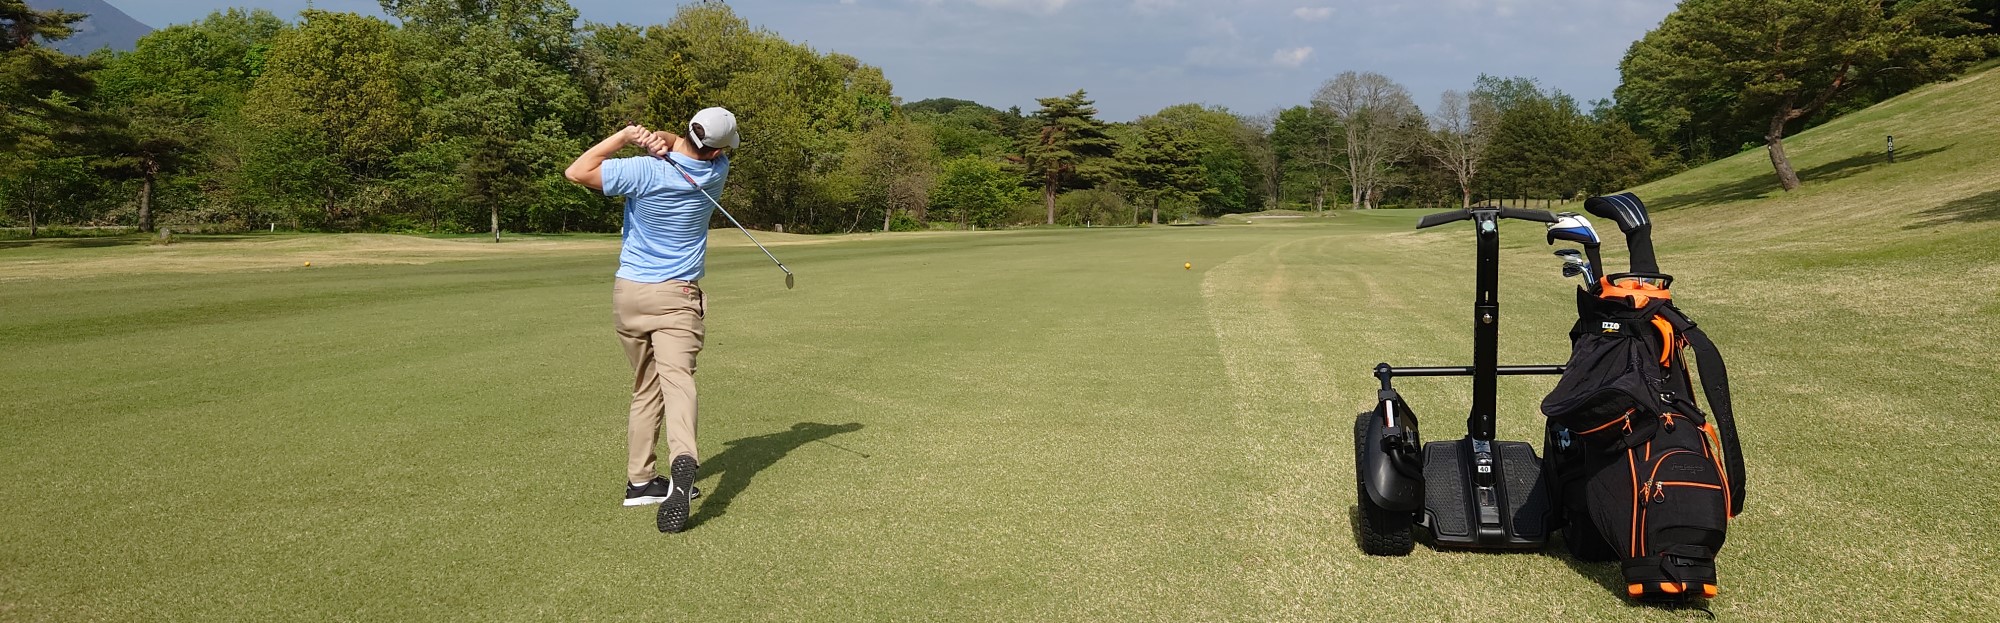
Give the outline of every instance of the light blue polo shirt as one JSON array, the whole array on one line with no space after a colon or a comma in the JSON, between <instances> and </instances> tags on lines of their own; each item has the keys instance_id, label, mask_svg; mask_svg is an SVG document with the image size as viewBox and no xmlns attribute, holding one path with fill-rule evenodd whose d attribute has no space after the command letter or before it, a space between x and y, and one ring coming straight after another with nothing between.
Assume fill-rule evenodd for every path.
<instances>
[{"instance_id":1,"label":"light blue polo shirt","mask_svg":"<svg viewBox=\"0 0 2000 623\"><path fill-rule=\"evenodd\" d=\"M644 283L657 283L670 280L697 281L704 275L706 241L713 205L668 163L658 158L643 156L604 161L600 169L604 195L624 197L624 226L618 278ZM711 195L719 199L729 169L727 155L705 162L673 152L670 156Z\"/></svg>"}]
</instances>

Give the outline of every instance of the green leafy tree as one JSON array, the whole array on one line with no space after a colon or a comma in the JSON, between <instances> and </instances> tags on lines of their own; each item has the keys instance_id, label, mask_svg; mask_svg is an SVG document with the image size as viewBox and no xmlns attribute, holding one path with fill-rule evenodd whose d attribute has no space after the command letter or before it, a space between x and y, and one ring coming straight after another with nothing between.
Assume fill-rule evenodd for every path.
<instances>
[{"instance_id":1,"label":"green leafy tree","mask_svg":"<svg viewBox=\"0 0 2000 623\"><path fill-rule=\"evenodd\" d=\"M937 186L930 196L932 212L947 216L964 226L991 228L1004 223L1012 208L1029 200L1024 195L1027 191L1020 186L1018 175L1011 173L1001 164L993 160L976 156L962 156L945 162L942 167Z\"/></svg>"},{"instance_id":2,"label":"green leafy tree","mask_svg":"<svg viewBox=\"0 0 2000 623\"><path fill-rule=\"evenodd\" d=\"M1801 184L1782 143L1787 131L1872 85L1891 83L1908 87L1953 75L1983 55L1982 41L1965 36L1977 26L1966 18L1966 0L1689 0L1630 48L1620 65L1623 80L1616 93L1619 101L1655 138L1741 136L1734 133L1760 131L1781 188L1790 191ZM1710 143L1705 148L1731 150L1735 145Z\"/></svg>"},{"instance_id":3,"label":"green leafy tree","mask_svg":"<svg viewBox=\"0 0 2000 623\"><path fill-rule=\"evenodd\" d=\"M402 169L404 176L446 184L442 189L412 188L413 182L400 185L411 197L444 198L456 206L433 210L458 214L469 221L473 212L483 212L496 243L503 227L555 229L566 225L571 218L588 219L611 208L602 202L570 202L567 186L551 182L582 147L593 117L588 96L569 75L585 58L574 29L577 11L562 0L393 0L382 3L386 12L404 21L402 44L411 51L409 71L418 88L420 109L415 130L424 156L399 159L399 165L447 166L449 171ZM555 206L582 207L583 215L551 211Z\"/></svg>"},{"instance_id":4,"label":"green leafy tree","mask_svg":"<svg viewBox=\"0 0 2000 623\"><path fill-rule=\"evenodd\" d=\"M1097 111L1082 89L1068 96L1038 99L1041 108L1034 115L1041 128L1026 142L1024 158L1029 173L1041 186L1048 224L1056 223L1056 195L1061 189L1088 186L1109 178L1116 164L1111 159L1114 154L1116 141L1108 135L1105 124L1095 118Z\"/></svg>"},{"instance_id":5,"label":"green leafy tree","mask_svg":"<svg viewBox=\"0 0 2000 623\"><path fill-rule=\"evenodd\" d=\"M703 106L704 99L701 81L697 78L692 48L685 39L665 27L655 26L644 28L620 24L610 26L594 25L587 28L579 52L580 84L590 96L597 111L596 127L615 127L635 123L682 132L679 126Z\"/></svg>"},{"instance_id":6,"label":"green leafy tree","mask_svg":"<svg viewBox=\"0 0 2000 623\"><path fill-rule=\"evenodd\" d=\"M720 199L745 224L779 224L800 232L838 231L855 226L861 210L863 186L844 163L858 134L892 121L896 103L890 85L879 69L842 54L821 54L766 31L755 29L723 3L707 2L683 5L663 32L687 44L684 54L696 78L702 106L723 106L736 113L743 135L743 145L732 154L731 190ZM675 124L681 123L695 111L687 110Z\"/></svg>"},{"instance_id":7,"label":"green leafy tree","mask_svg":"<svg viewBox=\"0 0 2000 623\"><path fill-rule=\"evenodd\" d=\"M902 110L912 121L929 127L942 157L953 158L969 155L976 155L998 158L1013 152L1015 141L1012 137L1019 120L1010 118L1009 113L964 100L938 98L905 105Z\"/></svg>"},{"instance_id":8,"label":"green leafy tree","mask_svg":"<svg viewBox=\"0 0 2000 623\"><path fill-rule=\"evenodd\" d=\"M1586 151L1590 120L1579 111L1573 98L1559 92L1547 96L1537 89L1533 95L1515 98L1510 107L1499 113L1487 153L1482 184L1489 195L1506 198L1549 199L1569 197L1583 189L1585 183L1578 174L1577 163L1596 156Z\"/></svg>"},{"instance_id":9,"label":"green leafy tree","mask_svg":"<svg viewBox=\"0 0 2000 623\"><path fill-rule=\"evenodd\" d=\"M1300 186L1311 199L1311 206L1315 211L1324 212L1326 197L1336 191L1343 179L1338 164L1346 158L1343 146L1345 134L1334 116L1320 107L1296 106L1279 112L1269 139L1279 162L1285 185Z\"/></svg>"},{"instance_id":10,"label":"green leafy tree","mask_svg":"<svg viewBox=\"0 0 2000 623\"><path fill-rule=\"evenodd\" d=\"M1200 145L1189 137L1187 130L1165 123L1142 124L1136 141L1120 153L1128 177L1135 192L1150 205L1152 224L1158 224L1161 201L1190 202L1203 195L1209 188L1209 179L1202 160L1205 154Z\"/></svg>"},{"instance_id":11,"label":"green leafy tree","mask_svg":"<svg viewBox=\"0 0 2000 623\"><path fill-rule=\"evenodd\" d=\"M0 176L15 175L32 166L35 159L74 149L77 136L88 122L88 115L80 105L95 89L87 73L94 64L41 45L38 41L57 41L67 38L84 15L59 11L36 11L20 0L0 0Z\"/></svg>"},{"instance_id":12,"label":"green leafy tree","mask_svg":"<svg viewBox=\"0 0 2000 623\"><path fill-rule=\"evenodd\" d=\"M1197 104L1182 104L1167 107L1138 121L1140 126L1165 125L1176 128L1197 144L1198 159L1205 181L1197 195L1202 213L1209 215L1255 211L1262 209L1268 186L1265 171L1268 161L1275 159L1270 143L1264 132L1247 119L1220 107L1208 107Z\"/></svg>"},{"instance_id":13,"label":"green leafy tree","mask_svg":"<svg viewBox=\"0 0 2000 623\"><path fill-rule=\"evenodd\" d=\"M903 214L918 222L924 221L939 168L939 156L928 128L902 119L876 126L860 136L852 144L845 166L855 175L859 184L857 194L863 205L880 208L884 231L890 231L894 215Z\"/></svg>"},{"instance_id":14,"label":"green leafy tree","mask_svg":"<svg viewBox=\"0 0 2000 623\"><path fill-rule=\"evenodd\" d=\"M195 114L212 119L224 119L238 112L262 69L272 41L289 27L269 11L233 9L216 12L199 22L170 26L142 36L132 51L112 54L94 76L100 85L100 93L106 100L128 100L151 95L171 95L185 100Z\"/></svg>"},{"instance_id":15,"label":"green leafy tree","mask_svg":"<svg viewBox=\"0 0 2000 623\"><path fill-rule=\"evenodd\" d=\"M1107 224L1130 209L1122 194L1116 190L1118 183L1114 181L1093 188L1064 193L1058 200L1060 211L1059 223L1074 226L1090 226Z\"/></svg>"},{"instance_id":16,"label":"green leafy tree","mask_svg":"<svg viewBox=\"0 0 2000 623\"><path fill-rule=\"evenodd\" d=\"M212 14L201 22L167 27L142 37L131 52L104 54L103 67L92 75L100 85L95 104L102 116L94 143L104 157L97 164L114 179L138 180L139 227L151 231L156 210L155 197L163 175L182 175L188 199L214 204L230 202L231 178L240 159L241 110L275 38L289 27L268 11L230 10Z\"/></svg>"},{"instance_id":17,"label":"green leafy tree","mask_svg":"<svg viewBox=\"0 0 2000 623\"><path fill-rule=\"evenodd\" d=\"M243 115L257 133L245 152L246 176L267 199L294 207L298 214L328 225L353 214L346 202L361 186L387 176L392 158L409 144L415 131L412 86L407 78L391 25L376 18L308 10L301 25L276 37Z\"/></svg>"},{"instance_id":18,"label":"green leafy tree","mask_svg":"<svg viewBox=\"0 0 2000 623\"><path fill-rule=\"evenodd\" d=\"M141 184L137 197L138 229L148 232L154 231L156 186L163 175L179 173L195 162L207 132L206 123L196 113L187 98L168 93L155 93L112 102L112 118L101 129L100 147L107 156L98 162L100 168L123 178L136 180Z\"/></svg>"},{"instance_id":19,"label":"green leafy tree","mask_svg":"<svg viewBox=\"0 0 2000 623\"><path fill-rule=\"evenodd\" d=\"M89 165L89 158L84 156L38 157L21 162L16 169L0 178L0 206L6 206L9 213L24 220L31 239L38 236L42 225L54 218L77 215L64 213L73 212L100 188L98 177Z\"/></svg>"}]
</instances>

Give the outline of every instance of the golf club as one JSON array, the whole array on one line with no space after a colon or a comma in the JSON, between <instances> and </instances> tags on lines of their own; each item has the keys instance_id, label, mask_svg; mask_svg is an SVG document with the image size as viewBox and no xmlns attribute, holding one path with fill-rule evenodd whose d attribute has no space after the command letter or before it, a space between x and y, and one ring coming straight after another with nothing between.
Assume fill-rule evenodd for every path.
<instances>
[{"instance_id":1,"label":"golf club","mask_svg":"<svg viewBox=\"0 0 2000 623\"><path fill-rule=\"evenodd\" d=\"M1564 262L1563 273L1564 278L1580 275L1584 275L1586 287L1589 283L1594 282L1595 278L1590 265L1580 252L1574 249L1560 249L1553 253Z\"/></svg>"},{"instance_id":2,"label":"golf club","mask_svg":"<svg viewBox=\"0 0 2000 623\"><path fill-rule=\"evenodd\" d=\"M1603 266L1599 249L1600 241L1591 223L1583 215L1571 212L1564 212L1557 215L1558 220L1548 225L1547 234L1547 242L1552 245L1557 239L1579 242L1588 256L1586 289L1593 293L1599 291L1598 277Z\"/></svg>"},{"instance_id":3,"label":"golf club","mask_svg":"<svg viewBox=\"0 0 2000 623\"><path fill-rule=\"evenodd\" d=\"M1636 196L1629 192L1615 195L1589 198L1585 202L1585 210L1591 214L1617 222L1621 230L1625 234L1630 258L1629 272L1654 274L1659 272L1650 237L1650 222L1644 206Z\"/></svg>"},{"instance_id":4,"label":"golf club","mask_svg":"<svg viewBox=\"0 0 2000 623\"><path fill-rule=\"evenodd\" d=\"M752 235L748 229L743 226L711 195L689 174L669 157L662 156L661 158L671 165L694 188L710 201L728 220L748 237L753 244L767 255L785 274L785 285L788 290L794 287L794 274Z\"/></svg>"}]
</instances>

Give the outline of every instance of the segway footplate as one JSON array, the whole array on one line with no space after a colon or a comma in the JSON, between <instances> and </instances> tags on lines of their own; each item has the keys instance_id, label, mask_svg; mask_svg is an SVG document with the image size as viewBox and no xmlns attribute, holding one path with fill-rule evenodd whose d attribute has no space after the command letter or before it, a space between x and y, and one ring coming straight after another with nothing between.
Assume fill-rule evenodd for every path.
<instances>
[{"instance_id":1,"label":"segway footplate","mask_svg":"<svg viewBox=\"0 0 2000 623\"><path fill-rule=\"evenodd\" d=\"M1541 464L1530 444L1524 442L1490 441L1493 476L1491 485L1479 486L1474 458L1474 439L1432 442L1425 447L1425 508L1418 524L1439 547L1470 549L1533 549L1546 543L1549 497L1541 479Z\"/></svg>"}]
</instances>

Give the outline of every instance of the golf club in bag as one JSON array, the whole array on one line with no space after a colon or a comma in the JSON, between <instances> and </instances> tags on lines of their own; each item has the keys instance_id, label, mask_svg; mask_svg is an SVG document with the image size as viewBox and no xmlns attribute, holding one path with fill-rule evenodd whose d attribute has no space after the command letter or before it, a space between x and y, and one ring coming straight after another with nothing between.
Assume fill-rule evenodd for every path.
<instances>
[{"instance_id":1,"label":"golf club in bag","mask_svg":"<svg viewBox=\"0 0 2000 623\"><path fill-rule=\"evenodd\" d=\"M1545 211L1482 206L1428 215L1419 222L1419 229L1465 220L1473 221L1476 238L1476 289L1473 310L1473 365L1462 367L1396 367L1384 362L1373 369L1380 386L1374 407L1357 415L1355 429L1359 545L1366 554L1397 557L1412 552L1415 535L1420 534L1437 547L1479 550L1530 550L1542 547L1549 536L1550 497L1543 483L1542 464L1530 442L1496 440L1497 377L1501 375L1561 375L1562 366L1500 366L1497 361L1500 312L1498 301L1500 243L1499 223L1503 218L1555 223L1559 219ZM1417 418L1393 386L1395 377L1472 376L1472 400L1464 438L1424 443L1419 436Z\"/></svg>"},{"instance_id":2,"label":"golf club in bag","mask_svg":"<svg viewBox=\"0 0 2000 623\"><path fill-rule=\"evenodd\" d=\"M1551 522L1561 527L1569 551L1580 560L1620 560L1629 598L1651 601L1680 601L1717 595L1716 557L1725 540L1728 520L1742 511L1744 500L1744 470L1723 360L1712 342L1673 302L1670 276L1659 272L1651 244L1651 226L1641 201L1628 193L1586 200L1587 212L1617 222L1626 236L1632 272L1601 276L1599 292L1577 291L1578 320L1571 329L1572 354L1557 385L1541 404L1547 420L1544 470L1557 512ZM1707 409L1696 402L1697 372ZM1690 369L1685 352L1694 351L1694 369Z\"/></svg>"},{"instance_id":3,"label":"golf club in bag","mask_svg":"<svg viewBox=\"0 0 2000 623\"><path fill-rule=\"evenodd\" d=\"M1603 262L1599 251L1600 243L1597 233L1587 218L1572 212L1557 213L1557 222L1548 225L1547 236L1547 243L1553 245L1557 239L1578 242L1583 246L1589 262L1581 266L1585 274L1586 289L1595 292L1600 288L1599 278L1602 274Z\"/></svg>"}]
</instances>

